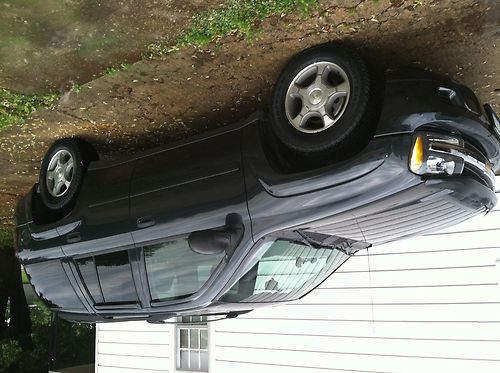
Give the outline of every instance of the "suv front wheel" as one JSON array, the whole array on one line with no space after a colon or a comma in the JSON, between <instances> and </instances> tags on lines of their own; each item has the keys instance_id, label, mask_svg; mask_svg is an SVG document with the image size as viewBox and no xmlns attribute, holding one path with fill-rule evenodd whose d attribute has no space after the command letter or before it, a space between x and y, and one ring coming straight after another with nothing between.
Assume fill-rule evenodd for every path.
<instances>
[{"instance_id":1,"label":"suv front wheel","mask_svg":"<svg viewBox=\"0 0 500 373\"><path fill-rule=\"evenodd\" d=\"M373 132L374 126L372 114L377 105L374 86L374 77L364 60L356 51L343 46L329 43L310 48L293 57L282 72L274 88L271 109L271 123L274 134L288 148L296 152L308 155L326 154L335 155L347 152L351 153L366 144Z\"/></svg>"}]
</instances>

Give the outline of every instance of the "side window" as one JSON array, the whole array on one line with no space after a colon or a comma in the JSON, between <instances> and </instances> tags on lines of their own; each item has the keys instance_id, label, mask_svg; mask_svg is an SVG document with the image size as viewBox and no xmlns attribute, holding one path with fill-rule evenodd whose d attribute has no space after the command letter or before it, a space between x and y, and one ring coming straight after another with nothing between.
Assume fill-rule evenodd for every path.
<instances>
[{"instance_id":1,"label":"side window","mask_svg":"<svg viewBox=\"0 0 500 373\"><path fill-rule=\"evenodd\" d=\"M151 297L153 301L166 301L185 298L197 292L211 276L224 256L224 253L211 255L205 255L193 252L190 248L186 238L182 238L155 245L144 247L144 256Z\"/></svg>"},{"instance_id":2,"label":"side window","mask_svg":"<svg viewBox=\"0 0 500 373\"><path fill-rule=\"evenodd\" d=\"M95 303L131 303L138 302L138 297L133 278L127 250L80 259L76 262L82 278L87 288Z\"/></svg>"}]
</instances>

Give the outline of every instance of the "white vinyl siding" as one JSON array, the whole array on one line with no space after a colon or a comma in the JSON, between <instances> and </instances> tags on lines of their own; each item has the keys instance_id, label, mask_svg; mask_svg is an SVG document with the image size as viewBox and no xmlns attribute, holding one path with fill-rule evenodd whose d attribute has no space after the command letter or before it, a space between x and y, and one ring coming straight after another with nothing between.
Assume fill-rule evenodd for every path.
<instances>
[{"instance_id":1,"label":"white vinyl siding","mask_svg":"<svg viewBox=\"0 0 500 373\"><path fill-rule=\"evenodd\" d=\"M174 356L172 352L174 340L174 333L172 325L155 325L140 321L108 323L97 324L96 331L96 372L101 373L134 373L143 372L152 373L173 371L172 367Z\"/></svg>"},{"instance_id":2,"label":"white vinyl siding","mask_svg":"<svg viewBox=\"0 0 500 373\"><path fill-rule=\"evenodd\" d=\"M374 247L358 253L318 288L301 300L292 304L262 309L231 319L210 324L210 373L251 373L398 372L500 372L500 208L496 207L494 211L440 232ZM175 334L170 326L134 322L98 325L96 367L97 373L175 371Z\"/></svg>"}]
</instances>

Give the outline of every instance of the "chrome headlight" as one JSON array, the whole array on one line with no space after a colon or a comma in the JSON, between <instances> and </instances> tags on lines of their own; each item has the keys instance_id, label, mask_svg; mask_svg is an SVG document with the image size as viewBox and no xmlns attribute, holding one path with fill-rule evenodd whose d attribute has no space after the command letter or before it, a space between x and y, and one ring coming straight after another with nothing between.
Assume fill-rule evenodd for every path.
<instances>
[{"instance_id":1,"label":"chrome headlight","mask_svg":"<svg viewBox=\"0 0 500 373\"><path fill-rule=\"evenodd\" d=\"M459 149L462 149L464 145L463 139L457 136L453 136L434 133L423 133L416 133L412 143L412 147L409 158L409 169L414 173L420 175L459 175L463 172L464 166L464 160L460 155Z\"/></svg>"}]
</instances>

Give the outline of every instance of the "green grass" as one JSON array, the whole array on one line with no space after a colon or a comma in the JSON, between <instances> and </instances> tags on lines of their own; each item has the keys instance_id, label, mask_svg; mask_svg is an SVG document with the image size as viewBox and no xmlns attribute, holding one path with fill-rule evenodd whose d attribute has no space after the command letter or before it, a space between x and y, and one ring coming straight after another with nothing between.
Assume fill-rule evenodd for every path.
<instances>
[{"instance_id":1,"label":"green grass","mask_svg":"<svg viewBox=\"0 0 500 373\"><path fill-rule=\"evenodd\" d=\"M130 64L124 63L119 64L119 65L106 68L101 75L103 76L106 75L112 75L117 73L118 72L123 71L129 68L130 66Z\"/></svg>"},{"instance_id":2,"label":"green grass","mask_svg":"<svg viewBox=\"0 0 500 373\"><path fill-rule=\"evenodd\" d=\"M16 93L0 87L0 129L15 123L21 123L32 113L38 110L52 106L58 98L59 94L52 93L41 95L25 95Z\"/></svg>"},{"instance_id":3,"label":"green grass","mask_svg":"<svg viewBox=\"0 0 500 373\"><path fill-rule=\"evenodd\" d=\"M4 88L0 88L0 130L10 125L17 123L23 123L29 115L36 111L53 106L59 98L59 95L55 93L51 93L39 95L27 95L16 93ZM102 73L101 76L108 75L112 75L120 71L124 71L130 67L130 64L122 63L118 65L106 68ZM82 86L78 84L73 84L70 91L77 93L81 92Z\"/></svg>"},{"instance_id":4,"label":"green grass","mask_svg":"<svg viewBox=\"0 0 500 373\"><path fill-rule=\"evenodd\" d=\"M25 271L24 270L24 269L21 270L22 282L24 284L29 284L29 280Z\"/></svg>"},{"instance_id":5,"label":"green grass","mask_svg":"<svg viewBox=\"0 0 500 373\"><path fill-rule=\"evenodd\" d=\"M79 84L74 83L71 88L70 91L78 94L79 93L81 92L82 86Z\"/></svg>"},{"instance_id":6,"label":"green grass","mask_svg":"<svg viewBox=\"0 0 500 373\"><path fill-rule=\"evenodd\" d=\"M187 45L205 46L209 43L229 34L233 34L242 35L250 39L255 35L256 27L256 22L263 20L271 16L286 14L296 11L307 13L312 9L319 6L319 0L238 0L230 2L225 6L205 12L201 13L194 18L191 27L182 33L176 44L172 46L165 46L161 44L155 43L149 45L148 50L150 57L160 57Z\"/></svg>"}]
</instances>

